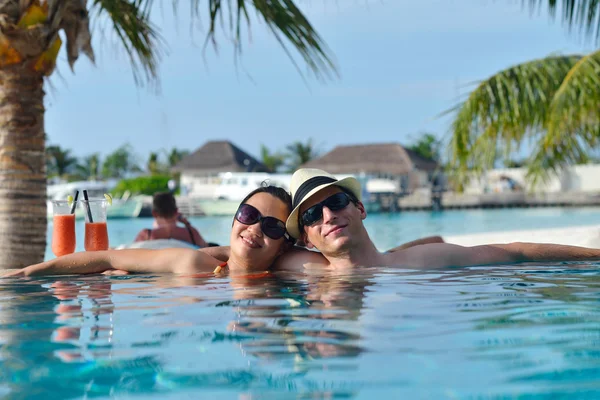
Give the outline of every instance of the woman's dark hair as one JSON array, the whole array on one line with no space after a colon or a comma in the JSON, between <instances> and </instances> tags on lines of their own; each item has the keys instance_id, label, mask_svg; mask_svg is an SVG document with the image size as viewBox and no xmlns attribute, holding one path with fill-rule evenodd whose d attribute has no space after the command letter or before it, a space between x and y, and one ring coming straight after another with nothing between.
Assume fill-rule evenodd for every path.
<instances>
[{"instance_id":1,"label":"woman's dark hair","mask_svg":"<svg viewBox=\"0 0 600 400\"><path fill-rule=\"evenodd\" d=\"M290 194L284 189L280 187L276 186L270 185L265 181L263 181L260 187L252 191L242 200L240 204L244 204L252 197L256 194L261 193L267 193L281 200L287 207L289 214L292 210L292 199Z\"/></svg>"},{"instance_id":2,"label":"woman's dark hair","mask_svg":"<svg viewBox=\"0 0 600 400\"><path fill-rule=\"evenodd\" d=\"M165 218L169 218L174 216L177 211L177 207L175 198L173 194L169 192L160 192L154 194L153 199L153 211L160 217Z\"/></svg>"}]
</instances>

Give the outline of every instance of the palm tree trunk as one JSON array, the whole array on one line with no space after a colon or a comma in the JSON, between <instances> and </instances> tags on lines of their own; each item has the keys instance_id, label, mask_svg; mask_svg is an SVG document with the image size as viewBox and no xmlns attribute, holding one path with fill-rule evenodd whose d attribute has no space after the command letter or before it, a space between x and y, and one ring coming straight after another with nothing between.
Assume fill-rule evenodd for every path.
<instances>
[{"instance_id":1,"label":"palm tree trunk","mask_svg":"<svg viewBox=\"0 0 600 400\"><path fill-rule=\"evenodd\" d=\"M46 178L45 167L44 106L43 75L22 64L0 67L0 269L17 268L40 262L44 259L46 240Z\"/></svg>"}]
</instances>

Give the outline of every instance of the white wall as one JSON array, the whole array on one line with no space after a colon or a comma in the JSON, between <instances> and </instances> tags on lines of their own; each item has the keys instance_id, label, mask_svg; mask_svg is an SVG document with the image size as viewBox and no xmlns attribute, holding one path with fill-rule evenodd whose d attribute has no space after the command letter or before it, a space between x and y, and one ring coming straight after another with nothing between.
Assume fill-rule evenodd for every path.
<instances>
[{"instance_id":1,"label":"white wall","mask_svg":"<svg viewBox=\"0 0 600 400\"><path fill-rule=\"evenodd\" d=\"M573 191L594 192L600 192L600 164L587 164L568 167L556 176L552 176L547 182L541 183L533 190L538 193L552 193ZM487 187L487 192L494 192L499 190L502 185L498 185L500 176L508 176L529 190L528 182L526 179L527 168L506 168L502 169L496 169L488 171L482 178L478 179L473 178L464 191L469 194L475 194L484 193Z\"/></svg>"},{"instance_id":2,"label":"white wall","mask_svg":"<svg viewBox=\"0 0 600 400\"><path fill-rule=\"evenodd\" d=\"M181 195L184 196L204 198L213 198L217 189L220 184L220 178L217 176L212 176L196 175L191 173L182 172L180 179Z\"/></svg>"}]
</instances>

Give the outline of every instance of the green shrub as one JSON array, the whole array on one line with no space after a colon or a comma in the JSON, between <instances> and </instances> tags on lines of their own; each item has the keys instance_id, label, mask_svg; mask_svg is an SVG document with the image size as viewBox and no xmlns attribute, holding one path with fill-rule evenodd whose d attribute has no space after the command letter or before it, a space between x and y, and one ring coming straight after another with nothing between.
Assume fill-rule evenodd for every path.
<instances>
[{"instance_id":1,"label":"green shrub","mask_svg":"<svg viewBox=\"0 0 600 400\"><path fill-rule=\"evenodd\" d=\"M172 177L165 175L154 175L152 176L144 176L131 179L127 179L121 180L113 190L112 194L117 197L122 196L124 192L128 191L133 195L152 195L157 192L163 192L168 191L168 182Z\"/></svg>"}]
</instances>

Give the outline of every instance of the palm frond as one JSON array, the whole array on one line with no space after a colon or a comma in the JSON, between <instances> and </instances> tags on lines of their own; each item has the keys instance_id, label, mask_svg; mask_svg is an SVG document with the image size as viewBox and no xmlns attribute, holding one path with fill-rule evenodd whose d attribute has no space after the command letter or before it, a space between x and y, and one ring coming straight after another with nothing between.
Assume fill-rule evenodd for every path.
<instances>
[{"instance_id":1,"label":"palm frond","mask_svg":"<svg viewBox=\"0 0 600 400\"><path fill-rule=\"evenodd\" d=\"M581 57L577 56L560 56L535 60L514 66L502 71L479 84L462 105L455 107L456 115L451 127L451 137L449 149L449 166L458 173L465 174L465 170L475 168L478 172L493 166L498 151L506 157L527 137L539 135L544 131L551 102L568 72Z\"/></svg>"},{"instance_id":2,"label":"palm frond","mask_svg":"<svg viewBox=\"0 0 600 400\"><path fill-rule=\"evenodd\" d=\"M152 0L94 0L90 9L96 16L104 14L109 18L116 34L123 46L131 62L135 81L138 85L147 82L156 82L157 78L158 63L166 49L166 44L155 25L150 22L150 13L153 2Z\"/></svg>"},{"instance_id":3,"label":"palm frond","mask_svg":"<svg viewBox=\"0 0 600 400\"><path fill-rule=\"evenodd\" d=\"M589 151L598 145L600 141L600 116L597 112L600 108L600 51L596 51L580 59L573 67L567 75L552 100L548 116L547 127L547 132L532 157L528 175L535 184L546 181L552 173L556 174L561 169L567 165L587 162Z\"/></svg>"},{"instance_id":4,"label":"palm frond","mask_svg":"<svg viewBox=\"0 0 600 400\"><path fill-rule=\"evenodd\" d=\"M592 39L598 44L600 40L600 2L596 0L522 0L523 6L528 6L531 11L538 11L546 7L552 19L557 17L558 10L560 13L561 22L571 31L577 30L587 38Z\"/></svg>"},{"instance_id":5,"label":"palm frond","mask_svg":"<svg viewBox=\"0 0 600 400\"><path fill-rule=\"evenodd\" d=\"M545 139L545 145L550 147L553 142L557 142L560 136L571 134L588 132L581 137L591 145L595 145L598 138L597 134L600 118L598 111L600 107L600 51L596 51L580 59L571 69L563 81L559 89L554 96L551 103L547 127L548 133Z\"/></svg>"},{"instance_id":6,"label":"palm frond","mask_svg":"<svg viewBox=\"0 0 600 400\"><path fill-rule=\"evenodd\" d=\"M235 51L238 55L242 50L242 26L251 24L248 10L249 6L253 7L259 19L263 21L295 65L297 69L301 72L288 47L288 43L298 52L310 70L319 78L328 77L337 71L329 51L323 40L305 16L292 0L236 0L234 6L231 0L208 0L210 25L208 31L207 41L216 44L216 23L225 19L229 21L227 28L234 38ZM192 13L197 16L201 15L200 8L204 1L200 0L192 0Z\"/></svg>"}]
</instances>

